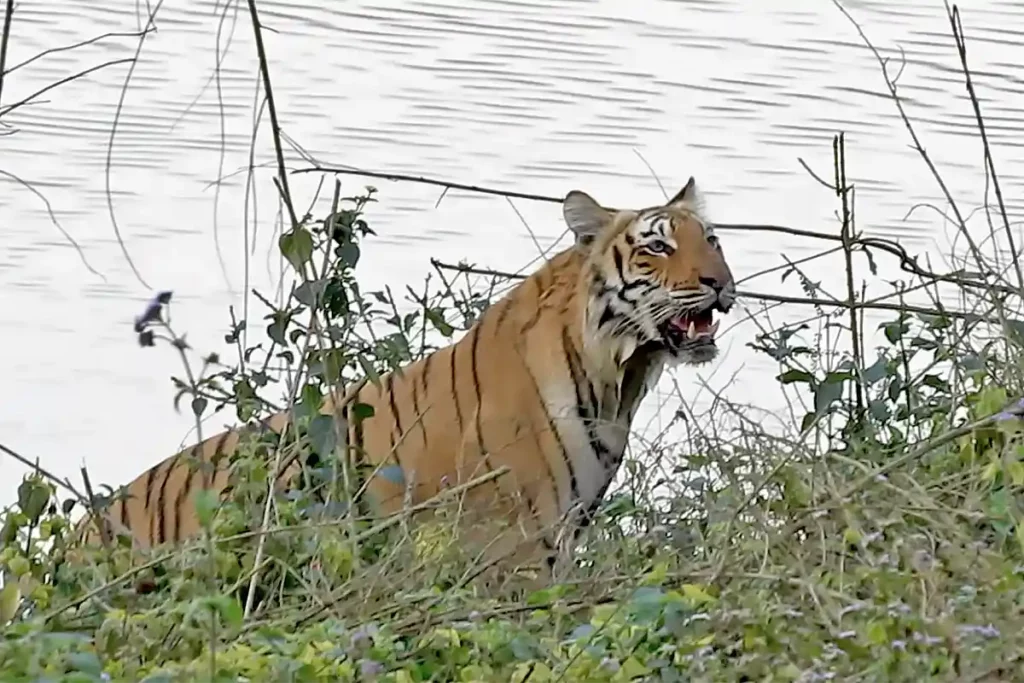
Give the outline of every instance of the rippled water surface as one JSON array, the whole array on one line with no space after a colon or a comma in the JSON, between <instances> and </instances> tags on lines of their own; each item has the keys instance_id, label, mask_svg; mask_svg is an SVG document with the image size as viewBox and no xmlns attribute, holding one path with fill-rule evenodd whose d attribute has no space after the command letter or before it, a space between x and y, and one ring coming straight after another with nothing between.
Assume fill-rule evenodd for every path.
<instances>
[{"instance_id":1,"label":"rippled water surface","mask_svg":"<svg viewBox=\"0 0 1024 683\"><path fill-rule=\"evenodd\" d=\"M831 179L833 133L846 131L848 176L857 187L857 223L866 233L898 239L912 253L930 252L939 270L953 233L934 209L909 210L923 201L941 204L938 186L913 148L874 57L848 19L829 0L754 3L724 0L352 0L342 3L260 2L280 119L288 135L319 161L557 196L577 187L612 205L647 205L663 198L651 169L671 193L694 174L705 192L711 217L722 222L775 224L836 233L836 199L801 167L799 160ZM175 291L174 322L198 349L223 351L229 304L241 305L246 228L252 240L252 285L273 288L273 153L265 111L255 148L257 202L244 203L258 78L251 28L244 6L202 0L162 4L121 101L129 64L116 64L59 87L1 118L12 128L0 131L0 336L3 340L0 442L72 478L86 463L94 480L121 483L175 450L188 435L189 417L173 412L168 376L181 370L169 349L139 349L130 323L151 291L134 275L114 231L149 287ZM422 185L369 180L381 190L370 217L378 234L359 268L367 286L420 284L432 257L514 271L526 264L565 230L558 205L474 195ZM957 201L970 211L985 201L981 149L943 4L932 0L848 0L845 6L885 57L907 59L898 84L918 133ZM1024 3L977 0L963 14L973 68L1011 217L1021 215ZM24 0L17 4L7 64L13 67L41 52L115 32L128 35L146 24L145 3ZM646 404L653 416L675 380L687 398L709 395L703 384L767 409L779 408L772 364L746 347L758 328L747 320L727 330L720 363L697 372L680 369L665 379L665 395ZM747 290L800 296L795 280L758 272L814 254L823 244L785 235L729 232L722 239L734 271ZM78 71L135 55L138 38L117 34L73 50L54 52L8 74L0 109ZM807 273L840 295L842 261L835 255L806 264ZM2 458L0 498L9 500L23 468ZM314 194L316 175L294 176L292 190L303 208ZM871 289L896 272L890 260L881 256L879 277L860 267ZM792 306L771 311L773 322L815 314ZM343 188L356 193L364 180L347 176ZM980 212L971 224L979 235L988 231ZM307 165L289 148L290 168ZM91 273L61 228L81 247ZM748 298L746 316L764 305Z\"/></svg>"}]
</instances>

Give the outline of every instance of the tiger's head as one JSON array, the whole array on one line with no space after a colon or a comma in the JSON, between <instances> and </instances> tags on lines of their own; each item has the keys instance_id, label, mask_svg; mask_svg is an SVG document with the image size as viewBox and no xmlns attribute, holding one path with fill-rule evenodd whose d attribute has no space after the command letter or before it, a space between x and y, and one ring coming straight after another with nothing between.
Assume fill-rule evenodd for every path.
<instances>
[{"instance_id":1,"label":"tiger's head","mask_svg":"<svg viewBox=\"0 0 1024 683\"><path fill-rule=\"evenodd\" d=\"M664 354L669 362L697 365L709 362L717 355L716 335L719 325L714 313L728 313L735 301L735 282L713 227L701 217L699 196L693 177L666 205L637 210L604 209L584 191L570 191L563 201L563 216L576 238L576 246L586 257L581 286L586 287L586 342L608 348L620 364L640 348Z\"/></svg>"}]
</instances>

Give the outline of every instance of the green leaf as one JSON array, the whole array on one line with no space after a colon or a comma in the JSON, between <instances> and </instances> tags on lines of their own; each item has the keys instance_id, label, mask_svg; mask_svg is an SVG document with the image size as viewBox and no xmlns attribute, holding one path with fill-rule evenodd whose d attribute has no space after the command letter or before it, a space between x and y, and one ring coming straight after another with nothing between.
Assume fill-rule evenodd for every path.
<instances>
[{"instance_id":1,"label":"green leaf","mask_svg":"<svg viewBox=\"0 0 1024 683\"><path fill-rule=\"evenodd\" d=\"M295 411L300 415L316 415L322 406L323 402L323 398L319 389L315 386L311 384L305 384L301 391L301 399L300 403L302 411Z\"/></svg>"},{"instance_id":2,"label":"green leaf","mask_svg":"<svg viewBox=\"0 0 1024 683\"><path fill-rule=\"evenodd\" d=\"M323 280L306 281L296 287L294 294L295 298L301 303L313 309L318 301L322 298L325 288L325 284Z\"/></svg>"},{"instance_id":3,"label":"green leaf","mask_svg":"<svg viewBox=\"0 0 1024 683\"><path fill-rule=\"evenodd\" d=\"M71 670L92 674L98 677L102 672L103 666L95 653L89 652L72 652L67 655L67 663Z\"/></svg>"},{"instance_id":4,"label":"green leaf","mask_svg":"<svg viewBox=\"0 0 1024 683\"><path fill-rule=\"evenodd\" d=\"M888 634L885 624L878 620L874 620L868 623L866 634L866 639L875 646L882 645L889 643L891 639Z\"/></svg>"},{"instance_id":5,"label":"green leaf","mask_svg":"<svg viewBox=\"0 0 1024 683\"><path fill-rule=\"evenodd\" d=\"M887 339L891 344L895 345L908 330L909 326L902 322L898 321L897 322L885 323L881 325Z\"/></svg>"},{"instance_id":6,"label":"green leaf","mask_svg":"<svg viewBox=\"0 0 1024 683\"><path fill-rule=\"evenodd\" d=\"M195 499L195 506L198 519L203 527L209 527L218 506L218 498L212 489L203 489L196 492Z\"/></svg>"},{"instance_id":7,"label":"green leaf","mask_svg":"<svg viewBox=\"0 0 1024 683\"><path fill-rule=\"evenodd\" d=\"M192 399L191 404L192 409L193 413L196 417L200 417L204 411L207 406L208 402L206 398L200 396Z\"/></svg>"},{"instance_id":8,"label":"green leaf","mask_svg":"<svg viewBox=\"0 0 1024 683\"><path fill-rule=\"evenodd\" d=\"M786 384L798 382L805 382L810 384L814 384L814 376L810 373L806 371L798 369L791 369L779 375L776 379L782 384Z\"/></svg>"},{"instance_id":9,"label":"green leaf","mask_svg":"<svg viewBox=\"0 0 1024 683\"><path fill-rule=\"evenodd\" d=\"M8 545L12 543L17 539L18 525L14 515L8 514L5 517L4 523L0 531L0 545Z\"/></svg>"},{"instance_id":10,"label":"green leaf","mask_svg":"<svg viewBox=\"0 0 1024 683\"><path fill-rule=\"evenodd\" d=\"M633 656L629 656L621 665L620 671L624 680L632 680L648 674L650 670Z\"/></svg>"},{"instance_id":11,"label":"green leaf","mask_svg":"<svg viewBox=\"0 0 1024 683\"><path fill-rule=\"evenodd\" d=\"M50 501L50 491L46 484L35 478L27 478L18 486L18 500L20 509L28 518L32 524L36 523Z\"/></svg>"},{"instance_id":12,"label":"green leaf","mask_svg":"<svg viewBox=\"0 0 1024 683\"><path fill-rule=\"evenodd\" d=\"M886 421L890 416L890 410L888 405L885 401L879 400L871 400L868 407L870 415L875 419L881 422Z\"/></svg>"},{"instance_id":13,"label":"green leaf","mask_svg":"<svg viewBox=\"0 0 1024 683\"><path fill-rule=\"evenodd\" d=\"M7 623L13 618L17 610L20 599L20 591L17 582L9 579L0 591L0 623Z\"/></svg>"},{"instance_id":14,"label":"green leaf","mask_svg":"<svg viewBox=\"0 0 1024 683\"><path fill-rule=\"evenodd\" d=\"M715 602L715 598L704 590L702 586L695 584L683 584L681 588L683 596L689 600L692 604L700 606L709 603Z\"/></svg>"},{"instance_id":15,"label":"green leaf","mask_svg":"<svg viewBox=\"0 0 1024 683\"><path fill-rule=\"evenodd\" d=\"M308 230L300 226L284 234L279 238L279 247L282 253L297 272L302 273L303 267L311 258L313 251L313 239Z\"/></svg>"},{"instance_id":16,"label":"green leaf","mask_svg":"<svg viewBox=\"0 0 1024 683\"><path fill-rule=\"evenodd\" d=\"M818 385L814 390L815 406L815 412L818 414L824 414L831 405L842 396L843 386L843 382L829 382Z\"/></svg>"},{"instance_id":17,"label":"green leaf","mask_svg":"<svg viewBox=\"0 0 1024 683\"><path fill-rule=\"evenodd\" d=\"M321 459L325 460L332 455L337 445L337 438L334 418L330 415L321 414L314 417L309 423L308 432L312 447L314 451Z\"/></svg>"},{"instance_id":18,"label":"green leaf","mask_svg":"<svg viewBox=\"0 0 1024 683\"><path fill-rule=\"evenodd\" d=\"M343 265L347 268L351 269L355 268L360 258L360 250L357 244L351 242L347 242L337 248L336 252Z\"/></svg>"},{"instance_id":19,"label":"green leaf","mask_svg":"<svg viewBox=\"0 0 1024 683\"><path fill-rule=\"evenodd\" d=\"M210 605L223 619L225 623L232 628L237 628L241 626L243 621L243 610L241 605L237 599L231 596L225 595L218 595L210 599Z\"/></svg>"},{"instance_id":20,"label":"green leaf","mask_svg":"<svg viewBox=\"0 0 1024 683\"><path fill-rule=\"evenodd\" d=\"M872 365L864 369L863 374L864 381L869 385L876 383L886 376L888 364L888 359L880 355Z\"/></svg>"},{"instance_id":21,"label":"green leaf","mask_svg":"<svg viewBox=\"0 0 1024 683\"><path fill-rule=\"evenodd\" d=\"M355 403L352 407L351 414L359 421L367 419L375 415L375 410L372 405L363 403Z\"/></svg>"},{"instance_id":22,"label":"green leaf","mask_svg":"<svg viewBox=\"0 0 1024 683\"><path fill-rule=\"evenodd\" d=\"M437 309L427 307L424 311L427 320L432 324L434 328L447 338L449 338L454 334L454 329L448 322L444 320L443 316Z\"/></svg>"}]
</instances>

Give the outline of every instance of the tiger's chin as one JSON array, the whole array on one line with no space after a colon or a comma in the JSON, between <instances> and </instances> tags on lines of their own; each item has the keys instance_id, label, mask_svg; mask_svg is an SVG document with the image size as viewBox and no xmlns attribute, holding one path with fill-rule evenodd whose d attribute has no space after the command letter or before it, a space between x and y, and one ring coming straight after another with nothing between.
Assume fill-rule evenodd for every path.
<instances>
[{"instance_id":1,"label":"tiger's chin","mask_svg":"<svg viewBox=\"0 0 1024 683\"><path fill-rule=\"evenodd\" d=\"M712 361L718 354L716 335L721 321L715 320L715 311L724 312L716 302L712 306L700 311L689 311L666 320L658 328L662 338L662 342L672 362L691 365L701 365Z\"/></svg>"}]
</instances>

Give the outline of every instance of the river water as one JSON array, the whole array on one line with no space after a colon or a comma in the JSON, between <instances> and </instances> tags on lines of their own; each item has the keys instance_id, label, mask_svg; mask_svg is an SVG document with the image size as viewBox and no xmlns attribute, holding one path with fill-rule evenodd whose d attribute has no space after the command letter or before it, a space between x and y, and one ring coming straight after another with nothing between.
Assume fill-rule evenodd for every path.
<instances>
[{"instance_id":1,"label":"river water","mask_svg":"<svg viewBox=\"0 0 1024 683\"><path fill-rule=\"evenodd\" d=\"M798 158L826 178L832 177L832 135L845 130L848 178L857 186L857 225L868 234L896 239L913 254L930 254L938 271L954 230L935 210L910 209L923 201L943 206L938 186L915 150L882 78L880 66L849 20L831 0L758 3L723 0L351 0L341 3L260 2L280 121L291 139L319 161L555 196L577 187L610 205L650 205L663 197L651 168L670 193L696 175L713 219L729 223L769 223L837 234L837 198L809 175ZM153 289L174 290L174 322L199 350L227 353L228 305L241 306L247 229L253 286L272 291L275 273L273 151L265 112L254 150L256 205L245 193L257 82L255 49L245 5L195 0L161 4L124 96L111 149L111 131L129 68L124 63L97 70L3 116L0 143L0 331L3 340L0 442L78 483L78 467L87 465L94 482L124 483L189 439L190 416L172 410L169 375L181 372L169 348L139 349L130 326ZM343 190L354 194L367 181L381 190L369 220L380 236L367 243L359 273L368 287L421 284L433 257L510 271L524 266L565 231L558 205L469 194L429 186L345 177ZM848 0L845 6L896 71L902 47L906 62L898 83L917 131L965 214L984 202L982 151L944 7L934 0ZM133 57L152 5L120 1L21 0L15 10L7 67L47 50L117 33L73 50L55 52L7 74L0 109L66 76L105 62ZM963 14L971 63L1012 220L1021 216L1024 4L1009 0L975 0ZM774 364L747 347L760 325L816 315L797 306L770 309L750 298L722 336L721 362L699 371L680 369L664 378L664 395L647 399L650 420L677 408L673 379L687 401L710 397L707 386L768 411L782 408ZM723 244L742 289L801 296L797 279L758 273L833 245L779 234L727 232ZM836 296L844 292L840 254L805 263L806 272ZM897 272L890 257L879 256L880 274L874 278L860 258L859 277L878 293ZM0 501L10 501L24 468L0 458ZM302 208L312 199L317 178L313 174L291 177L293 194ZM979 239L989 230L980 211L969 223ZM210 434L229 419L218 414L204 428ZM115 227L143 281L137 277L118 243ZM289 147L289 168L308 165Z\"/></svg>"}]
</instances>

